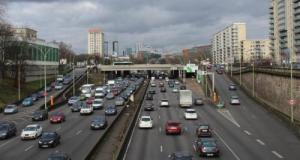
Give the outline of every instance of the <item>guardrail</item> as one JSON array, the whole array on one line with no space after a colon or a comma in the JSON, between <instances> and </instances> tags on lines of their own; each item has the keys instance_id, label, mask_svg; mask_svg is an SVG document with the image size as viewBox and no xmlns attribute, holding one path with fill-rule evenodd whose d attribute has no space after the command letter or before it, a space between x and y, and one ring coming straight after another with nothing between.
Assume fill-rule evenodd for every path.
<instances>
[{"instance_id":1,"label":"guardrail","mask_svg":"<svg viewBox=\"0 0 300 160\"><path fill-rule=\"evenodd\" d=\"M119 111L116 117L111 123L105 130L102 136L98 139L96 144L94 145L92 150L85 156L85 159L91 159L97 147L98 146L103 142L104 138L110 130L114 124L119 118L121 114L122 114L125 109L125 107L129 102L129 99L124 105L124 107L121 109L120 113ZM134 92L134 94L138 93L142 87L142 84L141 84L138 89Z\"/></svg>"},{"instance_id":2,"label":"guardrail","mask_svg":"<svg viewBox=\"0 0 300 160\"><path fill-rule=\"evenodd\" d=\"M261 67L254 67L254 72L257 73L262 73L281 76L287 77L290 77L291 68L277 68ZM232 73L235 75L242 73L246 73L253 72L253 67L245 67L240 70L241 69L237 68L233 69ZM300 70L298 69L293 69L293 77L298 78L300 78Z\"/></svg>"}]
</instances>

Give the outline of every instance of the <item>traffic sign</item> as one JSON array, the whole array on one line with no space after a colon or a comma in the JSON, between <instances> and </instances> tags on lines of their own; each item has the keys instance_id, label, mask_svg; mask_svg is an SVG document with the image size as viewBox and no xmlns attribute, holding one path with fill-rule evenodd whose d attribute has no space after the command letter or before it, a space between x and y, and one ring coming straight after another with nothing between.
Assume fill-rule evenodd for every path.
<instances>
[{"instance_id":1,"label":"traffic sign","mask_svg":"<svg viewBox=\"0 0 300 160\"><path fill-rule=\"evenodd\" d=\"M289 105L291 105L291 106L296 104L296 100L295 99L292 99L288 100Z\"/></svg>"}]
</instances>

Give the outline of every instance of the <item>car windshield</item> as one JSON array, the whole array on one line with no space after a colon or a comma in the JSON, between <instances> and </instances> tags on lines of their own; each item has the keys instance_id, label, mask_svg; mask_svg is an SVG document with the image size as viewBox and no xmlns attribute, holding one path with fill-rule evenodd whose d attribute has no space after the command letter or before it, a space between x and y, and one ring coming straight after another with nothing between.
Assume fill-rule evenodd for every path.
<instances>
[{"instance_id":1,"label":"car windshield","mask_svg":"<svg viewBox=\"0 0 300 160\"><path fill-rule=\"evenodd\" d=\"M195 110L187 110L184 112L189 113L196 113Z\"/></svg>"},{"instance_id":2,"label":"car windshield","mask_svg":"<svg viewBox=\"0 0 300 160\"><path fill-rule=\"evenodd\" d=\"M101 122L105 120L105 118L103 117L96 117L92 119L92 122Z\"/></svg>"},{"instance_id":3,"label":"car windshield","mask_svg":"<svg viewBox=\"0 0 300 160\"><path fill-rule=\"evenodd\" d=\"M36 129L36 127L30 126L28 127L27 127L23 130L26 131L35 131Z\"/></svg>"},{"instance_id":4,"label":"car windshield","mask_svg":"<svg viewBox=\"0 0 300 160\"><path fill-rule=\"evenodd\" d=\"M45 132L47 133L43 133L41 138L51 138L55 137L55 133L49 132Z\"/></svg>"},{"instance_id":5,"label":"car windshield","mask_svg":"<svg viewBox=\"0 0 300 160\"><path fill-rule=\"evenodd\" d=\"M16 107L12 105L11 105L9 105L4 108L8 109L12 109Z\"/></svg>"},{"instance_id":6,"label":"car windshield","mask_svg":"<svg viewBox=\"0 0 300 160\"><path fill-rule=\"evenodd\" d=\"M203 146L208 147L216 147L216 143L213 141L204 141L202 142Z\"/></svg>"},{"instance_id":7,"label":"car windshield","mask_svg":"<svg viewBox=\"0 0 300 160\"><path fill-rule=\"evenodd\" d=\"M79 98L77 97L71 97L70 100L77 100Z\"/></svg>"},{"instance_id":8,"label":"car windshield","mask_svg":"<svg viewBox=\"0 0 300 160\"><path fill-rule=\"evenodd\" d=\"M102 102L102 100L96 100L95 99L94 104L101 104Z\"/></svg>"},{"instance_id":9,"label":"car windshield","mask_svg":"<svg viewBox=\"0 0 300 160\"><path fill-rule=\"evenodd\" d=\"M142 121L151 121L151 118L146 117L142 117L141 120Z\"/></svg>"},{"instance_id":10,"label":"car windshield","mask_svg":"<svg viewBox=\"0 0 300 160\"><path fill-rule=\"evenodd\" d=\"M204 125L199 127L200 130L209 129L209 127Z\"/></svg>"},{"instance_id":11,"label":"car windshield","mask_svg":"<svg viewBox=\"0 0 300 160\"><path fill-rule=\"evenodd\" d=\"M62 156L56 155L58 156L52 156L47 159L49 160L65 160L65 158L66 157Z\"/></svg>"},{"instance_id":12,"label":"car windshield","mask_svg":"<svg viewBox=\"0 0 300 160\"><path fill-rule=\"evenodd\" d=\"M168 122L168 126L179 126L180 124L181 123L175 122Z\"/></svg>"},{"instance_id":13,"label":"car windshield","mask_svg":"<svg viewBox=\"0 0 300 160\"><path fill-rule=\"evenodd\" d=\"M168 100L164 99L160 101L164 102L168 102Z\"/></svg>"},{"instance_id":14,"label":"car windshield","mask_svg":"<svg viewBox=\"0 0 300 160\"><path fill-rule=\"evenodd\" d=\"M0 125L0 131L5 131L9 128L8 127L7 125Z\"/></svg>"}]
</instances>

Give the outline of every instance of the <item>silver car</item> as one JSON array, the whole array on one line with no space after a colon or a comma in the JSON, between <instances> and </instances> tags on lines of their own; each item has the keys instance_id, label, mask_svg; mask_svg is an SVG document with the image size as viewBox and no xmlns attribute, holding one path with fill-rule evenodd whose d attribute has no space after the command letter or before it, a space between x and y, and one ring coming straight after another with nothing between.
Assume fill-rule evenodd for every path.
<instances>
[{"instance_id":1,"label":"silver car","mask_svg":"<svg viewBox=\"0 0 300 160\"><path fill-rule=\"evenodd\" d=\"M116 106L120 106L124 105L125 102L123 98L121 97L117 97L115 101L115 104Z\"/></svg>"},{"instance_id":2,"label":"silver car","mask_svg":"<svg viewBox=\"0 0 300 160\"><path fill-rule=\"evenodd\" d=\"M231 96L230 100L230 104L235 105L239 105L240 103L240 101L238 96Z\"/></svg>"},{"instance_id":3,"label":"silver car","mask_svg":"<svg viewBox=\"0 0 300 160\"><path fill-rule=\"evenodd\" d=\"M92 105L94 110L98 109L102 109L103 107L103 99L96 99L94 100Z\"/></svg>"},{"instance_id":4,"label":"silver car","mask_svg":"<svg viewBox=\"0 0 300 160\"><path fill-rule=\"evenodd\" d=\"M18 112L18 109L16 105L12 104L8 105L4 108L4 114L13 114Z\"/></svg>"}]
</instances>

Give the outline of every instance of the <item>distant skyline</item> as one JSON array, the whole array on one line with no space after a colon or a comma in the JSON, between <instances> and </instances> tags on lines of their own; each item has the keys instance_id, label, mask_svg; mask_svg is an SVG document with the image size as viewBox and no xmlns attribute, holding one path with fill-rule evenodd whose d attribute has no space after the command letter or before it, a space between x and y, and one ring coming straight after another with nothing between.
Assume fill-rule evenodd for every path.
<instances>
[{"instance_id":1,"label":"distant skyline","mask_svg":"<svg viewBox=\"0 0 300 160\"><path fill-rule=\"evenodd\" d=\"M267 38L269 17L268 13L269 1L255 0L228 0L224 1L214 0L145 0L79 0L7 0L6 15L6 20L16 26L27 26L37 30L40 37L49 41L53 40L62 41L72 45L73 49L79 53L87 53L87 33L89 28L101 28L105 34L105 40L111 42L115 40L119 42L119 52L129 47L134 48L137 42L145 42L155 48L160 48L165 51L174 52L180 52L184 48L190 48L202 44L209 44L213 34L228 25L234 22L245 22L247 25L247 38L252 39L256 39Z\"/></svg>"}]
</instances>

